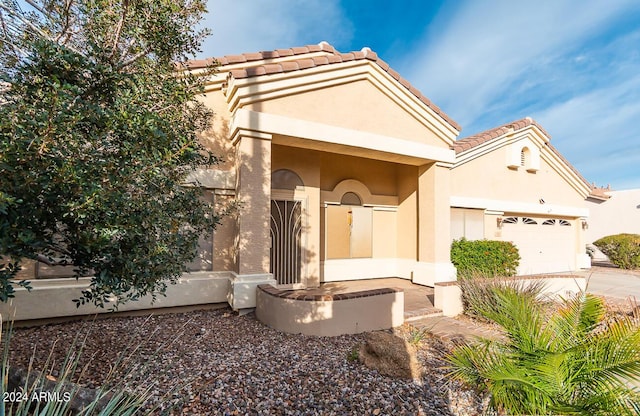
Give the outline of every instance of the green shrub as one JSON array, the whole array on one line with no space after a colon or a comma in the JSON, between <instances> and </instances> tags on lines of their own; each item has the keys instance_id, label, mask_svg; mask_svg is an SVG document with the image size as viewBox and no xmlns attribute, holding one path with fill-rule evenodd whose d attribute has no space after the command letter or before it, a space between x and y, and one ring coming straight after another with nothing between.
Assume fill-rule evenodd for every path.
<instances>
[{"instance_id":1,"label":"green shrub","mask_svg":"<svg viewBox=\"0 0 640 416\"><path fill-rule=\"evenodd\" d=\"M500 326L504 336L500 339L481 338L460 344L447 357L450 377L463 381L491 394L491 407L511 415L638 415L640 410L638 391L634 386L640 381L640 327L637 320L628 316L612 319L605 318L606 307L601 299L583 292L563 301L559 308L547 308L537 299L511 287L493 284L491 307L480 306L479 310L486 319Z\"/></svg>"},{"instance_id":2,"label":"green shrub","mask_svg":"<svg viewBox=\"0 0 640 416\"><path fill-rule=\"evenodd\" d=\"M623 269L633 269L640 268L640 235L636 234L618 234L601 238L593 243L601 251L606 255L612 263Z\"/></svg>"},{"instance_id":3,"label":"green shrub","mask_svg":"<svg viewBox=\"0 0 640 416\"><path fill-rule=\"evenodd\" d=\"M472 241L463 239L453 241L451 249L451 261L457 267L459 277L471 276L477 274L485 276L515 276L520 258L517 247L511 242L487 240L476 240Z\"/></svg>"},{"instance_id":4,"label":"green shrub","mask_svg":"<svg viewBox=\"0 0 640 416\"><path fill-rule=\"evenodd\" d=\"M463 304L464 312L467 315L483 321L487 321L486 315L500 307L500 299L497 293L497 289L502 290L511 290L532 301L541 299L546 286L544 280L534 280L526 282L522 280L517 280L510 278L492 277L488 277L477 274L458 277L458 281L461 291L461 296ZM537 302L541 305L545 304L542 302Z\"/></svg>"}]
</instances>

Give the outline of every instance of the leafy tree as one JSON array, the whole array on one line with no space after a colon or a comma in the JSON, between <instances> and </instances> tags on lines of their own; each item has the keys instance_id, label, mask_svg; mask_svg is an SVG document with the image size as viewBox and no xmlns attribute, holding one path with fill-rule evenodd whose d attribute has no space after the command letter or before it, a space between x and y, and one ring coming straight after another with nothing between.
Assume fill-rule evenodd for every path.
<instances>
[{"instance_id":1,"label":"leafy tree","mask_svg":"<svg viewBox=\"0 0 640 416\"><path fill-rule=\"evenodd\" d=\"M503 328L504 339L482 339L456 347L449 357L451 377L473 384L490 393L493 406L510 414L545 415L629 415L639 413L638 393L629 383L640 381L640 327L636 319L629 317L611 320L605 319L605 308L602 299L583 293L564 301L558 310L550 313L535 296L523 295L518 288L508 285L491 285L493 299L487 302L484 296L474 307L486 318Z\"/></svg>"},{"instance_id":2,"label":"leafy tree","mask_svg":"<svg viewBox=\"0 0 640 416\"><path fill-rule=\"evenodd\" d=\"M186 270L185 264L196 256L198 238L212 230L219 220L210 203L204 201L197 183L185 183L192 170L218 161L200 145L196 132L209 128L211 112L195 99L203 90L203 78L178 69L176 62L186 62L198 49L205 33L193 30L205 11L205 0L40 0L28 0L29 10L24 9L14 0L0 0L0 261L0 299L5 301L13 295L13 279L26 258L51 264L74 265L76 276L92 275L90 287L75 300L79 305L87 302L102 306L111 301L114 305L149 294L164 293L169 282L173 282Z\"/></svg>"}]
</instances>

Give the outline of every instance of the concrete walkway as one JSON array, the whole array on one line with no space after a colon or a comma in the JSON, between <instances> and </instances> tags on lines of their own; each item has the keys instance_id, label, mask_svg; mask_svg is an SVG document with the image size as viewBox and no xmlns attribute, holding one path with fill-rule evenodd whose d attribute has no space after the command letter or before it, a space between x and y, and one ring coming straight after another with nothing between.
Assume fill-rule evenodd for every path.
<instances>
[{"instance_id":1,"label":"concrete walkway","mask_svg":"<svg viewBox=\"0 0 640 416\"><path fill-rule=\"evenodd\" d=\"M630 297L634 297L640 300L640 271L636 270L635 271L625 270L609 267L592 267L591 269L578 271L574 273L580 276L584 276L587 280L587 292L599 295L625 299Z\"/></svg>"},{"instance_id":2,"label":"concrete walkway","mask_svg":"<svg viewBox=\"0 0 640 416\"><path fill-rule=\"evenodd\" d=\"M636 298L640 302L640 270L631 271L610 267L595 266L590 269L571 272L572 275L581 276L587 278L587 292L597 295L620 299ZM418 328L428 330L437 336L448 340L465 339L469 340L476 337L495 338L500 338L501 334L487 326L480 325L464 317L455 318L440 316L430 316L411 321L410 324Z\"/></svg>"},{"instance_id":3,"label":"concrete walkway","mask_svg":"<svg viewBox=\"0 0 640 416\"><path fill-rule=\"evenodd\" d=\"M499 339L503 336L496 330L494 330L487 326L480 325L464 317L457 318L441 316L431 316L408 322L413 326L419 329L424 329L428 331L442 339L451 341L462 340L471 340L478 337L493 339Z\"/></svg>"},{"instance_id":4,"label":"concrete walkway","mask_svg":"<svg viewBox=\"0 0 640 416\"><path fill-rule=\"evenodd\" d=\"M487 326L478 324L465 317L455 318L441 316L440 310L433 308L434 292L433 288L413 284L407 280L396 278L387 278L345 282L325 283L317 290L331 293L336 292L341 293L383 287L392 287L403 288L405 295L405 322L419 329L425 329L437 336L447 340L466 339L472 339L476 337L495 338L500 338L501 334ZM610 267L595 266L590 269L571 272L573 275L586 277L588 281L587 292L598 295L622 299L635 298L640 301L640 271L628 271Z\"/></svg>"}]
</instances>

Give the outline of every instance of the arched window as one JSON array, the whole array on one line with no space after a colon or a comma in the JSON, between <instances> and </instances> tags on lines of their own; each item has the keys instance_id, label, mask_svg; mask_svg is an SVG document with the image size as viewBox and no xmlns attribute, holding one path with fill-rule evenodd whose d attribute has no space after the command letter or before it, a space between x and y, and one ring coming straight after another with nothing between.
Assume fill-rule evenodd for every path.
<instances>
[{"instance_id":1,"label":"arched window","mask_svg":"<svg viewBox=\"0 0 640 416\"><path fill-rule=\"evenodd\" d=\"M280 169L273 172L271 176L271 189L278 189L295 190L297 186L304 186L302 179L294 172L288 169Z\"/></svg>"},{"instance_id":2,"label":"arched window","mask_svg":"<svg viewBox=\"0 0 640 416\"><path fill-rule=\"evenodd\" d=\"M341 200L341 204L344 205L349 205L360 206L362 205L362 201L361 199L356 193L352 192L347 192L342 196Z\"/></svg>"}]
</instances>

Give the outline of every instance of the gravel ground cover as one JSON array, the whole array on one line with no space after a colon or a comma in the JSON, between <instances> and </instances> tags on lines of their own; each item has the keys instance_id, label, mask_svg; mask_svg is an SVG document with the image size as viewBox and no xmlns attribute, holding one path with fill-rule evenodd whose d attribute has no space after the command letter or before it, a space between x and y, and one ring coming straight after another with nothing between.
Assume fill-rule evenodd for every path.
<instances>
[{"instance_id":1,"label":"gravel ground cover","mask_svg":"<svg viewBox=\"0 0 640 416\"><path fill-rule=\"evenodd\" d=\"M192 415L481 415L486 402L472 391L445 379L442 357L450 346L435 338L426 336L419 343L418 357L426 369L421 380L415 381L388 378L354 360L352 352L364 341L363 335L319 337L279 333L258 322L253 314L239 316L228 309L219 309L145 317L112 318L90 322L76 322L31 328L15 329L11 341L11 364L26 368L32 358L34 368L42 368L50 355L58 363L69 353L80 349L73 341L81 338L83 346L80 363L84 370L77 380L82 385L93 388L101 384L120 356L125 354L128 358L117 366L115 378L126 377L128 385L140 388L152 386L152 403L162 403L158 414Z\"/></svg>"}]
</instances>

